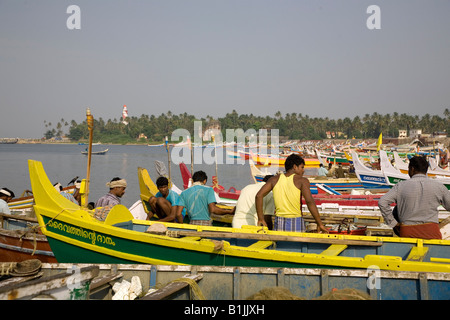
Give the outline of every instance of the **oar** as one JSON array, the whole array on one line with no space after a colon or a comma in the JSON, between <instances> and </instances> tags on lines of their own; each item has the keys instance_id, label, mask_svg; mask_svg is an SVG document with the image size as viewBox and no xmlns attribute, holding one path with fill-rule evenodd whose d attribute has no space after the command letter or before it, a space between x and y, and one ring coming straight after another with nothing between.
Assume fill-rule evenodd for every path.
<instances>
[{"instance_id":1,"label":"oar","mask_svg":"<svg viewBox=\"0 0 450 320\"><path fill-rule=\"evenodd\" d=\"M171 163L170 150L170 146L168 142L168 136L165 136L165 145L168 156L168 167L169 181L171 181Z\"/></svg>"},{"instance_id":2,"label":"oar","mask_svg":"<svg viewBox=\"0 0 450 320\"><path fill-rule=\"evenodd\" d=\"M382 246L382 243L376 241L358 240L347 240L327 238L304 237L280 235L262 234L243 233L221 232L199 231L181 231L177 230L175 231L167 231L166 235L172 237L188 236L189 237L217 238L238 239L245 239L263 241L282 241L295 242L314 243L337 244L351 245L368 246Z\"/></svg>"},{"instance_id":3,"label":"oar","mask_svg":"<svg viewBox=\"0 0 450 320\"><path fill-rule=\"evenodd\" d=\"M85 185L84 194L82 194L82 206L86 208L87 208L88 204L89 184L90 180L90 176L91 158L92 152L93 130L93 116L91 113L89 108L87 108L86 114L89 133L89 138L88 155L87 172L85 181Z\"/></svg>"}]
</instances>

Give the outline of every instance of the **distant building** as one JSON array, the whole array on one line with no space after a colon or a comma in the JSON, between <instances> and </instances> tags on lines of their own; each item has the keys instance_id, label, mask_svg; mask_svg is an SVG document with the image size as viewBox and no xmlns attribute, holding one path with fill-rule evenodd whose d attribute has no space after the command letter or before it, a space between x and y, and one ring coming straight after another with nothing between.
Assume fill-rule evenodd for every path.
<instances>
[{"instance_id":1,"label":"distant building","mask_svg":"<svg viewBox=\"0 0 450 320\"><path fill-rule=\"evenodd\" d=\"M447 137L447 133L445 132L434 132L433 135L434 138L445 138Z\"/></svg>"},{"instance_id":2,"label":"distant building","mask_svg":"<svg viewBox=\"0 0 450 320\"><path fill-rule=\"evenodd\" d=\"M407 130L399 130L398 138L401 139L407 138Z\"/></svg>"},{"instance_id":3,"label":"distant building","mask_svg":"<svg viewBox=\"0 0 450 320\"><path fill-rule=\"evenodd\" d=\"M143 133L140 133L137 140L144 139L146 139L147 141L148 137Z\"/></svg>"},{"instance_id":4,"label":"distant building","mask_svg":"<svg viewBox=\"0 0 450 320\"><path fill-rule=\"evenodd\" d=\"M210 124L207 128L203 133L203 141L210 141L212 140L212 136L219 136L221 133L221 129L220 122L218 121L213 121L215 120L211 121L210 120ZM226 139L224 138L226 137L222 137L222 140Z\"/></svg>"},{"instance_id":5,"label":"distant building","mask_svg":"<svg viewBox=\"0 0 450 320\"><path fill-rule=\"evenodd\" d=\"M420 137L421 134L422 136L422 129L410 129L409 136L411 138L416 138Z\"/></svg>"}]
</instances>

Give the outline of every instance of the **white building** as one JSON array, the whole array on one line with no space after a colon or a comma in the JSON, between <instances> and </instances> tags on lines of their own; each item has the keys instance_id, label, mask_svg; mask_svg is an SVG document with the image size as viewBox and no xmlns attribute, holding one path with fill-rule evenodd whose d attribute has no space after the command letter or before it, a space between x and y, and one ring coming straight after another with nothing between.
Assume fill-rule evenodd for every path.
<instances>
[{"instance_id":1,"label":"white building","mask_svg":"<svg viewBox=\"0 0 450 320\"><path fill-rule=\"evenodd\" d=\"M410 138L418 138L421 134L422 136L422 129L410 129L410 133L409 134Z\"/></svg>"},{"instance_id":2,"label":"white building","mask_svg":"<svg viewBox=\"0 0 450 320\"><path fill-rule=\"evenodd\" d=\"M399 130L398 138L407 138L407 130Z\"/></svg>"}]
</instances>

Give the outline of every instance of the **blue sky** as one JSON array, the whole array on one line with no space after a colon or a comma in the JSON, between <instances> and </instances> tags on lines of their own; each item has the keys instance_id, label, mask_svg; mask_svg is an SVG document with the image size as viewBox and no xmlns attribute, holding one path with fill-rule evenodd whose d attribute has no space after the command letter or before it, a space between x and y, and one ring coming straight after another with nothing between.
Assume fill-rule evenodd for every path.
<instances>
[{"instance_id":1,"label":"blue sky","mask_svg":"<svg viewBox=\"0 0 450 320\"><path fill-rule=\"evenodd\" d=\"M443 115L444 108L450 108L449 76L450 72L450 1L405 1L280 0L169 0L117 1L0 0L0 104L3 115L0 119L0 137L40 138L45 131L44 120L56 123L62 118L79 122L85 119L85 111L88 106L96 118L111 119L121 117L122 105L127 104L129 115L138 117L142 114L160 114L168 111L177 114L186 112L201 117L221 117L235 109L239 113L273 116L279 110L283 114L295 112L314 117L345 118L374 112ZM369 30L366 23L370 15L366 11L370 5L380 6L381 30ZM65 12L70 4L80 7L80 30L68 30L66 23L71 14Z\"/></svg>"}]
</instances>

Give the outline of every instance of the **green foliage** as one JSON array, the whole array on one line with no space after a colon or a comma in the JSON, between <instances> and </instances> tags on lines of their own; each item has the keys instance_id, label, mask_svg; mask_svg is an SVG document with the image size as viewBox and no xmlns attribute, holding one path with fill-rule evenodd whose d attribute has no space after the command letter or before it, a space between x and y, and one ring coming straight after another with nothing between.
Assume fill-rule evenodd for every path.
<instances>
[{"instance_id":1,"label":"green foliage","mask_svg":"<svg viewBox=\"0 0 450 320\"><path fill-rule=\"evenodd\" d=\"M176 115L169 111L165 114L155 115L142 115L138 117L129 117L127 125L116 119L105 121L101 118L94 120L94 141L119 144L132 143L160 143L176 129L187 129L193 137L194 121L202 121L203 130L214 124L219 124L224 138L226 137L226 129L242 129L246 131L253 128L257 133L259 129L279 129L279 136L284 136L290 139L309 140L327 139L327 132L332 133L337 138L355 138L360 139L377 138L382 131L384 137L397 137L399 130L422 129L423 133L446 132L450 130L450 111L446 108L442 116L426 114L422 117L396 113L383 115L376 112L372 114L365 114L361 119L358 115L352 119L345 117L344 119L312 118L301 113L288 113L284 115L279 111L275 112L273 117L240 114L235 110L221 118L215 119L208 115L204 118L200 119L186 113ZM89 132L85 120L78 125L73 119L70 123L68 137L74 141L85 140L89 138ZM54 129L46 131L45 136L51 137L57 134ZM139 134L144 134L148 139L139 138ZM52 125L44 121L47 127ZM69 125L65 121L65 126ZM61 129L61 124L57 128Z\"/></svg>"}]
</instances>

